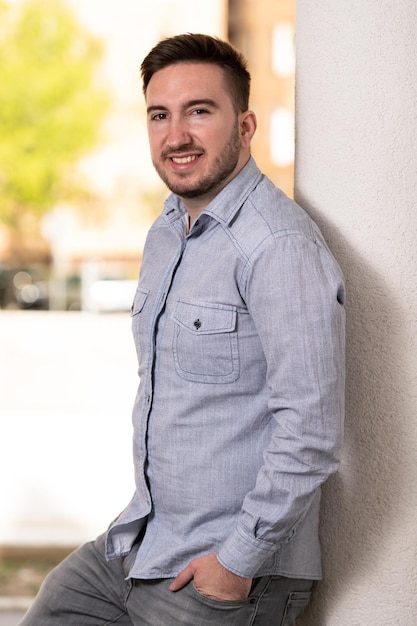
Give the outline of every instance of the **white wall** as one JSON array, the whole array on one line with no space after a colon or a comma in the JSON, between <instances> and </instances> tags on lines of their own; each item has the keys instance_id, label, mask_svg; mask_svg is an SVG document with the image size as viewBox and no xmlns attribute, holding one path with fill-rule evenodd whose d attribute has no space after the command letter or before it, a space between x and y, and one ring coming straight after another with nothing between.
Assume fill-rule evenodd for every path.
<instances>
[{"instance_id":1,"label":"white wall","mask_svg":"<svg viewBox=\"0 0 417 626\"><path fill-rule=\"evenodd\" d=\"M347 1L343 0L298 0L297 6L296 157L296 197L319 222L346 275L348 291L347 413L343 461L339 474L330 480L324 492L322 535L324 551L325 579L319 586L311 608L302 621L303 626L410 626L417 623L417 246L417 63L416 54L417 10L414 0Z\"/></svg>"}]
</instances>

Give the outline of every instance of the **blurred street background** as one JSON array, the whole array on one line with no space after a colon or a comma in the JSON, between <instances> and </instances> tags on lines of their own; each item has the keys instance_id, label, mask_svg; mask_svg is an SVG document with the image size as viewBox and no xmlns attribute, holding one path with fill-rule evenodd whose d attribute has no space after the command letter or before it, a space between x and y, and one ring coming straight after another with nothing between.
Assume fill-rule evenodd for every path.
<instances>
[{"instance_id":1,"label":"blurred street background","mask_svg":"<svg viewBox=\"0 0 417 626\"><path fill-rule=\"evenodd\" d=\"M1 506L0 531L1 542L11 545L75 545L101 531L106 520L111 521L133 496L131 453L131 426L130 415L137 385L136 364L133 342L130 335L130 319L128 314L111 314L103 316L79 312L4 312L0 313L0 352L2 356L0 374L0 411L2 415L0 441Z\"/></svg>"},{"instance_id":2,"label":"blurred street background","mask_svg":"<svg viewBox=\"0 0 417 626\"><path fill-rule=\"evenodd\" d=\"M10 598L18 599L18 607L35 593L45 573L73 547L98 535L125 506L133 494L130 414L137 383L135 353L130 334L130 314L111 314L99 316L91 313L75 312L67 313L36 311L12 312L3 310L0 314L0 469L1 537L0 596L9 598L8 603L0 603L0 626L3 608L16 607Z\"/></svg>"},{"instance_id":3,"label":"blurred street background","mask_svg":"<svg viewBox=\"0 0 417 626\"><path fill-rule=\"evenodd\" d=\"M201 5L189 0L154 0L148 4L131 0L0 0L0 287L0 626L16 624L18 615L32 598L46 572L74 547L100 533L128 502L133 492L130 415L137 384L136 363L129 316L147 230L161 208L167 192L152 168L147 143L145 107L140 82L139 63L160 38L183 32L204 32L231 40L248 58L252 79L252 105L259 123L252 150L260 168L291 197L293 190L294 130L294 42L295 0L215 0Z\"/></svg>"}]
</instances>

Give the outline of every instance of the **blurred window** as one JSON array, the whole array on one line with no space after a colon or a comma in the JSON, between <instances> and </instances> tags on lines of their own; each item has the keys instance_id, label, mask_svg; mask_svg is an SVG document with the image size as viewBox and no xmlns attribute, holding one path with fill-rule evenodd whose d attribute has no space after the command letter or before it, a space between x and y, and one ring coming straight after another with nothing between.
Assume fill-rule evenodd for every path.
<instances>
[{"instance_id":1,"label":"blurred window","mask_svg":"<svg viewBox=\"0 0 417 626\"><path fill-rule=\"evenodd\" d=\"M270 141L271 159L276 166L281 167L286 167L290 165L294 162L294 114L288 109L280 107L273 111L270 122Z\"/></svg>"},{"instance_id":2,"label":"blurred window","mask_svg":"<svg viewBox=\"0 0 417 626\"><path fill-rule=\"evenodd\" d=\"M272 63L273 71L279 76L284 77L288 77L293 75L295 71L295 57L294 34L294 29L292 23L280 22L273 28L272 45Z\"/></svg>"}]
</instances>

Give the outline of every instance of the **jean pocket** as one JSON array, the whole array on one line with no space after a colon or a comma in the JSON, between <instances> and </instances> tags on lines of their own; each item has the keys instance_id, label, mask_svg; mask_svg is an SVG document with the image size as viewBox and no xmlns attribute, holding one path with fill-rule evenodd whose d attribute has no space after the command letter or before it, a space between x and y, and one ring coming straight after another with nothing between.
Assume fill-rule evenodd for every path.
<instances>
[{"instance_id":1,"label":"jean pocket","mask_svg":"<svg viewBox=\"0 0 417 626\"><path fill-rule=\"evenodd\" d=\"M239 600L233 601L217 599L217 598L206 595L196 589L194 582L192 582L190 588L193 596L198 599L198 601L212 608L223 609L225 610L230 609L234 609L245 606L249 605L249 599Z\"/></svg>"},{"instance_id":2,"label":"jean pocket","mask_svg":"<svg viewBox=\"0 0 417 626\"><path fill-rule=\"evenodd\" d=\"M310 600L311 596L311 592L291 592L288 597L282 621L280 626L295 626L295 621L302 613L308 604Z\"/></svg>"}]
</instances>

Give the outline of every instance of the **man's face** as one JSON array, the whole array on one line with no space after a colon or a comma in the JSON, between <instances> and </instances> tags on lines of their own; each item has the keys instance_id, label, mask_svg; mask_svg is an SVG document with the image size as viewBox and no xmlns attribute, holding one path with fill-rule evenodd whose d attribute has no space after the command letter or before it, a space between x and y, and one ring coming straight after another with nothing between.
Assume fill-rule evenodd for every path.
<instances>
[{"instance_id":1,"label":"man's face","mask_svg":"<svg viewBox=\"0 0 417 626\"><path fill-rule=\"evenodd\" d=\"M149 82L146 93L148 116L148 130L152 160L159 175L169 189L194 205L206 206L246 163L249 155L249 147L242 151L240 116L236 113L226 84L223 70L216 65L208 63L179 63L167 67L155 73Z\"/></svg>"}]
</instances>

